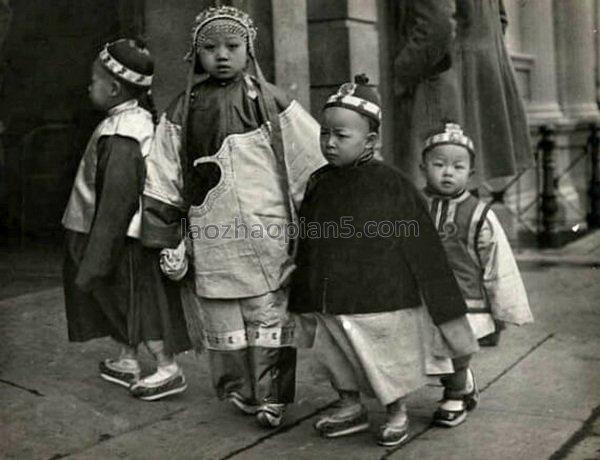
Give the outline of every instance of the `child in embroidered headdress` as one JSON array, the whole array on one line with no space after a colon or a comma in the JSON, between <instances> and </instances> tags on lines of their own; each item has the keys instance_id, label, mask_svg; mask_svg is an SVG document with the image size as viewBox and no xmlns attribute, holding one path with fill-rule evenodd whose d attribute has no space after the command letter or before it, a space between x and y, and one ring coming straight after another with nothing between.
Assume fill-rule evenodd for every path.
<instances>
[{"instance_id":1,"label":"child in embroidered headdress","mask_svg":"<svg viewBox=\"0 0 600 460\"><path fill-rule=\"evenodd\" d=\"M480 341L494 339L492 344L496 344L504 322L519 325L533 321L523 282L509 243L501 225L489 206L469 193L467 186L474 171L475 152L473 142L463 132L459 124L447 123L427 139L423 148L421 168L427 183L424 191L430 208L430 212L447 253L449 262L467 305L468 319L476 336ZM444 398L435 418L436 423L443 426L456 426L464 420L467 408L463 396L473 384L472 374L468 370L468 362L464 360L455 364L456 373L443 379L445 390Z\"/></svg>"},{"instance_id":2,"label":"child in embroidered headdress","mask_svg":"<svg viewBox=\"0 0 600 460\"><path fill-rule=\"evenodd\" d=\"M373 150L377 140L381 117L378 97L362 76L346 84L325 103L321 133L321 151L329 164L312 174L300 212L306 232L300 243L290 297L290 311L300 314L298 320L306 340L312 339L317 361L339 395L339 405L333 412L320 418L314 426L321 436L332 438L359 432L369 428L367 411L360 398L361 393L376 397L387 410L387 419L378 432L378 443L385 446L397 446L408 438L408 423L405 396L426 383L428 374L445 374L453 370L450 358L469 355L478 349L465 315L466 307L448 264L443 248L420 194L407 177L394 168L373 159ZM330 223L338 224L337 234Z\"/></svg>"},{"instance_id":3,"label":"child in embroidered headdress","mask_svg":"<svg viewBox=\"0 0 600 460\"><path fill-rule=\"evenodd\" d=\"M254 42L256 31L249 15L235 8L225 6L201 11L193 25L190 75L186 92L175 99L159 122L150 161L144 194L144 242L156 248L172 248L164 252L163 266L174 277L183 277L183 271L176 268L176 260L185 260L181 224L184 216L191 253L189 277L193 279L196 305L186 309L189 330L197 349L207 348L214 386L219 397L228 400L244 413L254 414L261 425L273 428L281 423L285 404L292 402L294 397L296 352L293 346L293 324L287 313L288 293L286 285L293 268L292 244L287 239L286 226L295 220L295 209L300 204L308 176L324 162L318 154L318 124L296 101L291 102L275 87L265 81L255 58Z\"/></svg>"},{"instance_id":4,"label":"child in embroidered headdress","mask_svg":"<svg viewBox=\"0 0 600 460\"><path fill-rule=\"evenodd\" d=\"M141 201L145 172L145 159L148 155L154 130L153 115L139 104L138 100L147 101L153 73L153 61L147 49L132 40L122 39L106 45L94 63L89 91L92 102L99 110L106 112L106 117L96 128L85 150L62 222L66 230L66 249L64 269L64 285L69 337L73 341L84 341L109 335L120 344L121 351L118 357L100 362L100 376L106 380L130 388L133 395L145 400L153 400L185 391L186 383L181 369L174 360L174 355L190 347L176 285L162 275L155 250L144 249L140 243ZM137 359L137 347L143 341L156 359L157 371L140 380L140 366Z\"/></svg>"}]
</instances>

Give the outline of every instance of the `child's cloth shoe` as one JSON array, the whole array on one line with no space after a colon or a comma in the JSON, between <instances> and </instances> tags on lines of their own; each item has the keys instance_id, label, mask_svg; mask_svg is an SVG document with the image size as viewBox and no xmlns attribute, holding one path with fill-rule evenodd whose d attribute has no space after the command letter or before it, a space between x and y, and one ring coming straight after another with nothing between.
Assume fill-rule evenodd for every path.
<instances>
[{"instance_id":1,"label":"child's cloth shoe","mask_svg":"<svg viewBox=\"0 0 600 460\"><path fill-rule=\"evenodd\" d=\"M400 399L386 406L387 417L386 418L386 423L380 426L377 437L378 444L385 447L392 447L400 445L408 439L408 419L406 403L401 399Z\"/></svg>"},{"instance_id":2,"label":"child's cloth shoe","mask_svg":"<svg viewBox=\"0 0 600 460\"><path fill-rule=\"evenodd\" d=\"M466 393L459 393L446 389L444 391L444 397L439 407L434 414L433 419L433 424L444 427L453 427L457 426L465 421L467 416L467 412L475 409L478 404L479 398L479 392L475 378L472 369L468 368L468 375L472 383L472 390Z\"/></svg>"},{"instance_id":3,"label":"child's cloth shoe","mask_svg":"<svg viewBox=\"0 0 600 460\"><path fill-rule=\"evenodd\" d=\"M106 359L100 362L99 365L100 377L107 381L129 388L131 384L137 382L140 376L140 368L137 360L128 358L122 358L120 359Z\"/></svg>"},{"instance_id":4,"label":"child's cloth shoe","mask_svg":"<svg viewBox=\"0 0 600 460\"><path fill-rule=\"evenodd\" d=\"M257 409L256 414L256 419L260 426L267 428L275 428L281 425L285 408L285 404L277 403L264 403Z\"/></svg>"},{"instance_id":5,"label":"child's cloth shoe","mask_svg":"<svg viewBox=\"0 0 600 460\"><path fill-rule=\"evenodd\" d=\"M260 406L254 403L243 396L237 392L229 392L225 399L228 401L243 413L247 415L256 415L257 412Z\"/></svg>"},{"instance_id":6,"label":"child's cloth shoe","mask_svg":"<svg viewBox=\"0 0 600 460\"><path fill-rule=\"evenodd\" d=\"M369 426L367 409L361 404L357 404L355 411L350 411L345 407L331 414L323 416L314 424L314 428L318 431L320 435L326 438L333 438L350 435L356 433L368 430Z\"/></svg>"},{"instance_id":7,"label":"child's cloth shoe","mask_svg":"<svg viewBox=\"0 0 600 460\"><path fill-rule=\"evenodd\" d=\"M181 393L187 389L187 384L181 368L176 365L163 368L159 368L156 373L142 379L131 385L130 392L134 397L147 401L152 401L176 394Z\"/></svg>"},{"instance_id":8,"label":"child's cloth shoe","mask_svg":"<svg viewBox=\"0 0 600 460\"><path fill-rule=\"evenodd\" d=\"M457 426L465 421L467 416L466 403L461 399L447 399L445 398L434 414L433 421L435 425L449 428Z\"/></svg>"},{"instance_id":9,"label":"child's cloth shoe","mask_svg":"<svg viewBox=\"0 0 600 460\"><path fill-rule=\"evenodd\" d=\"M377 440L378 444L385 447L391 447L398 446L403 443L408 439L408 422L401 425L395 425L387 423L383 424L380 428L378 433Z\"/></svg>"}]
</instances>

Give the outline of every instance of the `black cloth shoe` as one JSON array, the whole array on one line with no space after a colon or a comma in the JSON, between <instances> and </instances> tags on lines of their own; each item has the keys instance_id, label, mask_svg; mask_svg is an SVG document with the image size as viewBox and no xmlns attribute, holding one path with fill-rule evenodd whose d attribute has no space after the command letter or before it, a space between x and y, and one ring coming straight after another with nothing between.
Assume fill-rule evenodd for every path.
<instances>
[{"instance_id":1,"label":"black cloth shoe","mask_svg":"<svg viewBox=\"0 0 600 460\"><path fill-rule=\"evenodd\" d=\"M479 391L475 377L471 368L468 371L471 377L473 384L473 388L471 392L465 394L461 394L447 389L444 390L444 396L440 406L433 415L433 423L438 426L447 427L451 428L457 426L465 421L467 417L467 412L475 409L479 401ZM456 401L460 409L454 410L450 410L444 407L448 401Z\"/></svg>"},{"instance_id":2,"label":"black cloth shoe","mask_svg":"<svg viewBox=\"0 0 600 460\"><path fill-rule=\"evenodd\" d=\"M143 379L142 379L130 386L130 393L135 397L147 401L152 401L161 399L168 396L181 393L187 389L187 383L180 367L174 374L159 382L155 383L149 383Z\"/></svg>"},{"instance_id":3,"label":"black cloth shoe","mask_svg":"<svg viewBox=\"0 0 600 460\"><path fill-rule=\"evenodd\" d=\"M314 428L318 431L320 435L326 438L333 438L345 436L364 431L369 429L368 414L367 409L361 405L359 410L355 413L340 415L339 411L322 417L314 424Z\"/></svg>"},{"instance_id":4,"label":"black cloth shoe","mask_svg":"<svg viewBox=\"0 0 600 460\"><path fill-rule=\"evenodd\" d=\"M107 359L100 362L99 365L100 377L105 380L128 388L134 383L138 381L140 375L140 371L139 367L136 369L120 365L121 360L113 359Z\"/></svg>"},{"instance_id":5,"label":"black cloth shoe","mask_svg":"<svg viewBox=\"0 0 600 460\"><path fill-rule=\"evenodd\" d=\"M408 423L403 424L402 426L397 426L386 423L380 427L378 434L377 439L378 444L385 447L391 447L398 446L405 442L408 438Z\"/></svg>"},{"instance_id":6,"label":"black cloth shoe","mask_svg":"<svg viewBox=\"0 0 600 460\"><path fill-rule=\"evenodd\" d=\"M267 428L276 428L280 426L282 422L285 408L285 404L279 403L263 403L258 409L256 413L256 419L260 426Z\"/></svg>"},{"instance_id":7,"label":"black cloth shoe","mask_svg":"<svg viewBox=\"0 0 600 460\"><path fill-rule=\"evenodd\" d=\"M255 415L257 412L260 406L244 397L237 392L229 392L225 399L238 409L238 410L247 415Z\"/></svg>"}]
</instances>

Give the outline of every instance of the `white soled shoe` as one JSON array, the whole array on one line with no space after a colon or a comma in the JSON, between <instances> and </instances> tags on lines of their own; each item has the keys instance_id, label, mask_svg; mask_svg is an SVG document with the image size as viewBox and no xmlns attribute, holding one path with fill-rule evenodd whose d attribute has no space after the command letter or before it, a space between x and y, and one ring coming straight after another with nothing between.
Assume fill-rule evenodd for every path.
<instances>
[{"instance_id":1,"label":"white soled shoe","mask_svg":"<svg viewBox=\"0 0 600 460\"><path fill-rule=\"evenodd\" d=\"M131 385L130 390L131 394L135 397L147 401L152 401L161 399L168 396L181 393L187 389L187 383L181 368L176 364L172 364L164 367L159 367L155 373L141 379Z\"/></svg>"},{"instance_id":2,"label":"white soled shoe","mask_svg":"<svg viewBox=\"0 0 600 460\"><path fill-rule=\"evenodd\" d=\"M137 382L140 376L140 367L137 360L130 358L121 358L119 359L106 359L100 362L99 365L100 377L107 381L129 388L131 384Z\"/></svg>"}]
</instances>

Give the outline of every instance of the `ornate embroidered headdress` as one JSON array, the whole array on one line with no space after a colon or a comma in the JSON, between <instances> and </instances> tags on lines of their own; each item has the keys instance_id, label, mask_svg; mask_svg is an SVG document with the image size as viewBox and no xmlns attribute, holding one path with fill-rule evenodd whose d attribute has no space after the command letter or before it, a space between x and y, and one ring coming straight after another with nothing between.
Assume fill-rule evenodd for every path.
<instances>
[{"instance_id":1,"label":"ornate embroidered headdress","mask_svg":"<svg viewBox=\"0 0 600 460\"><path fill-rule=\"evenodd\" d=\"M190 58L196 53L199 45L207 39L210 35L217 33L233 34L241 36L246 42L248 47L248 51L251 57L255 58L254 41L257 34L257 30L252 20L248 14L234 7L228 6L221 6L219 7L211 7L201 12L195 19L192 29L192 48L188 56Z\"/></svg>"}]
</instances>

